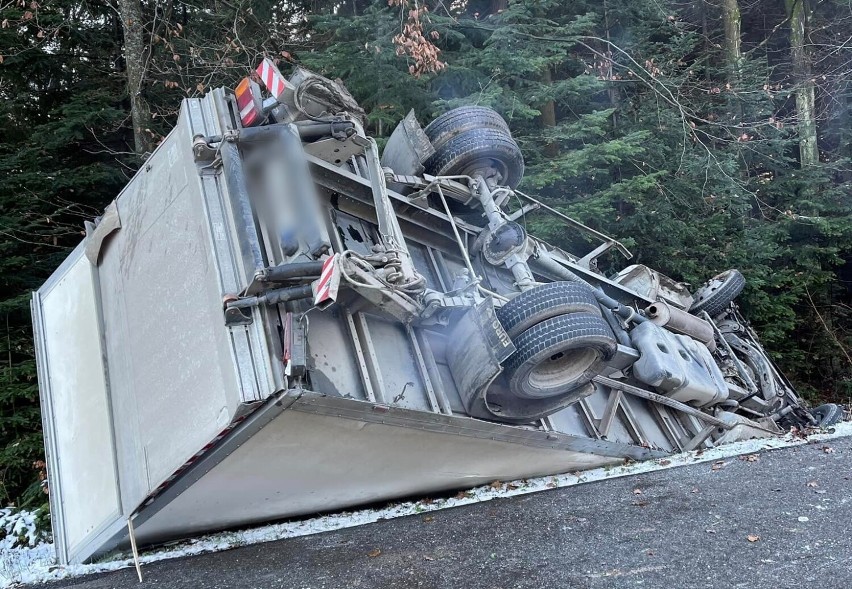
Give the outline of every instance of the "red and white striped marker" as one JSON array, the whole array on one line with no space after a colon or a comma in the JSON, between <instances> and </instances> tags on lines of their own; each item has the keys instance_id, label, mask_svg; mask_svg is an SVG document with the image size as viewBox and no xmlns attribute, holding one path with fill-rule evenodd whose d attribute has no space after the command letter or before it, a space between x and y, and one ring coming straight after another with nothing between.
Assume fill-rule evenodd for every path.
<instances>
[{"instance_id":1,"label":"red and white striped marker","mask_svg":"<svg viewBox=\"0 0 852 589\"><path fill-rule=\"evenodd\" d=\"M266 57L257 68L256 71L261 80L269 91L277 100L289 85L274 63L270 58Z\"/></svg>"},{"instance_id":2,"label":"red and white striped marker","mask_svg":"<svg viewBox=\"0 0 852 589\"><path fill-rule=\"evenodd\" d=\"M324 261L320 278L312 284L315 295L314 300L314 306L324 307L336 301L340 282L340 270L338 264L339 254L334 254Z\"/></svg>"}]
</instances>

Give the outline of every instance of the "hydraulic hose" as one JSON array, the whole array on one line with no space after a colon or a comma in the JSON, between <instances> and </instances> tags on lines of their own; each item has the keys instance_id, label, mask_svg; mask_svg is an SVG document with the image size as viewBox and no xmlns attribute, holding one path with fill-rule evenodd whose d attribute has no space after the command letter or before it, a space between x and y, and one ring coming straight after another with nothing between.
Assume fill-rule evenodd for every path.
<instances>
[{"instance_id":1,"label":"hydraulic hose","mask_svg":"<svg viewBox=\"0 0 852 589\"><path fill-rule=\"evenodd\" d=\"M321 274L323 265L323 261L311 261L309 262L300 262L268 267L264 269L257 274L257 280L261 282L280 282L297 278L314 278Z\"/></svg>"}]
</instances>

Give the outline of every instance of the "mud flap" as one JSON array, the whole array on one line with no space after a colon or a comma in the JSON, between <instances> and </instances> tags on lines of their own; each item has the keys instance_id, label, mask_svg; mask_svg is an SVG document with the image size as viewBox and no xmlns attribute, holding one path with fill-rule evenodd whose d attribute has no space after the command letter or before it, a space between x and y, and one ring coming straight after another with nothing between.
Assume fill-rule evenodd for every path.
<instances>
[{"instance_id":1,"label":"mud flap","mask_svg":"<svg viewBox=\"0 0 852 589\"><path fill-rule=\"evenodd\" d=\"M590 383L562 396L540 399L521 399L512 394L501 375L502 370L501 363L514 353L516 348L496 316L491 298L466 311L459 319L449 338L447 353L449 367L467 413L473 417L513 424L529 423L553 413L594 392L595 385Z\"/></svg>"},{"instance_id":2,"label":"mud flap","mask_svg":"<svg viewBox=\"0 0 852 589\"><path fill-rule=\"evenodd\" d=\"M515 347L496 316L492 299L488 298L474 307L467 310L459 317L456 325L448 339L447 357L450 370L467 412L474 416L493 419L493 415L486 409L484 398L486 390L502 370L501 362L515 352Z\"/></svg>"}]
</instances>

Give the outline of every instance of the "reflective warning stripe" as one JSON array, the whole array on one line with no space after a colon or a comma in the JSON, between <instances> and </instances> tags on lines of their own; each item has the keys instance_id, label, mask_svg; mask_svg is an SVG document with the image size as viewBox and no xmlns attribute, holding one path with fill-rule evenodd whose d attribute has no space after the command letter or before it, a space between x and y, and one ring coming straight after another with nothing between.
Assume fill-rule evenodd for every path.
<instances>
[{"instance_id":1,"label":"reflective warning stripe","mask_svg":"<svg viewBox=\"0 0 852 589\"><path fill-rule=\"evenodd\" d=\"M335 254L324 261L320 277L314 284L315 295L314 300L314 305L319 305L328 301L335 301L340 278L337 266L337 261L338 255Z\"/></svg>"},{"instance_id":2,"label":"reflective warning stripe","mask_svg":"<svg viewBox=\"0 0 852 589\"><path fill-rule=\"evenodd\" d=\"M257 68L256 71L261 80L264 84L269 92L277 99L283 93L287 86L287 83L282 75L271 59L267 57L262 62Z\"/></svg>"}]
</instances>

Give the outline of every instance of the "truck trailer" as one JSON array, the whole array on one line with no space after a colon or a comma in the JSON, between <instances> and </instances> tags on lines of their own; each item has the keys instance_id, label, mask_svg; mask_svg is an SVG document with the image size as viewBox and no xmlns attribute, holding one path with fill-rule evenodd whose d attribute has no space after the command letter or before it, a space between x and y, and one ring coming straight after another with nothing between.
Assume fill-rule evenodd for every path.
<instances>
[{"instance_id":1,"label":"truck trailer","mask_svg":"<svg viewBox=\"0 0 852 589\"><path fill-rule=\"evenodd\" d=\"M738 270L728 270L694 291L648 266L634 264L607 275L599 261L632 257L626 246L517 189L524 172L523 157L505 122L495 111L479 106L457 107L422 128L412 111L394 131L382 150L364 131L364 113L342 84L298 67L288 79L266 58L251 79L183 101L175 127L100 217L86 223L86 237L35 294L32 303L54 539L60 563L86 562L134 540L142 546L206 532L511 480L669 456L679 452L833 422L839 414L833 405L810 412L764 350L734 301L746 282ZM526 220L547 215L581 251L567 251L528 233Z\"/></svg>"}]
</instances>

